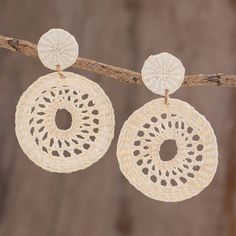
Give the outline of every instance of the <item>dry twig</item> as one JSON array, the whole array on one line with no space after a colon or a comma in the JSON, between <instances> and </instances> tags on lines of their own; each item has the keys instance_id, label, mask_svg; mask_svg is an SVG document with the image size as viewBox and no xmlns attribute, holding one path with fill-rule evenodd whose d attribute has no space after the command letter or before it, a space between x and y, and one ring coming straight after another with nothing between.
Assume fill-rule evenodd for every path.
<instances>
[{"instance_id":1,"label":"dry twig","mask_svg":"<svg viewBox=\"0 0 236 236\"><path fill-rule=\"evenodd\" d=\"M140 73L132 71L127 69L114 66L102 63L92 60L84 58L79 57L73 67L79 68L85 70L98 74L118 80L127 83L131 83L142 84L141 75ZM236 75L232 75L219 73L213 74L202 74L186 76L183 84L182 85L183 87L188 86L197 86L204 85L217 86L221 86L236 87ZM33 57L38 58L36 47L36 45L30 42L23 40L8 37L4 36L0 36L0 48L3 48L22 53L24 55Z\"/></svg>"}]
</instances>

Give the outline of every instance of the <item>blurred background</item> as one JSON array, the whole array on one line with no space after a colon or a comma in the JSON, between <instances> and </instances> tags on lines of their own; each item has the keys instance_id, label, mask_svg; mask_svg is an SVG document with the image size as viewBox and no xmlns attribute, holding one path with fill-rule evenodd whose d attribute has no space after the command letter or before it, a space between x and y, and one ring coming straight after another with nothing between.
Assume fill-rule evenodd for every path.
<instances>
[{"instance_id":1,"label":"blurred background","mask_svg":"<svg viewBox=\"0 0 236 236\"><path fill-rule=\"evenodd\" d=\"M119 170L115 152L118 135L123 123L134 110L156 97L143 86L123 84L117 81L76 69L71 70L87 76L100 84L112 101L116 115L116 136L107 154L98 162L85 170L70 174L55 174L47 172L33 164L23 153L18 144L14 129L14 119L15 107L22 92L40 76L50 72L38 61L0 48L0 236L7 236L62 236L66 235L109 236L136 235L187 236L236 236L236 88L200 87L182 88L172 95L191 104L211 122L217 136L220 153L218 171L210 186L194 198L178 203L166 203L152 200L140 193L126 181ZM51 28L62 28L74 34L80 44L80 56L106 63L140 71L144 61L149 55L166 51L178 56L185 66L187 74L211 73L218 72L235 74L236 42L236 0L118 0L42 0L38 1L26 0L0 0L0 34L23 39L36 43L41 35Z\"/></svg>"}]
</instances>

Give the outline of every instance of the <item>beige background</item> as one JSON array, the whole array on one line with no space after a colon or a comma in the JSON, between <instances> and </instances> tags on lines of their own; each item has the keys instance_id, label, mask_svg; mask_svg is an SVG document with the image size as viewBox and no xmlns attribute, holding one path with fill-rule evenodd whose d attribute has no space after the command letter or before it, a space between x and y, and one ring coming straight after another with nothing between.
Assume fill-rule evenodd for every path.
<instances>
[{"instance_id":1,"label":"beige background","mask_svg":"<svg viewBox=\"0 0 236 236\"><path fill-rule=\"evenodd\" d=\"M0 48L0 193L0 235L7 236L52 236L56 235L107 236L136 235L187 236L236 236L236 90L232 88L210 88L202 87L181 89L172 96L189 102L211 122L218 139L220 157L218 171L211 185L199 195L190 200L173 204L160 202L149 199L134 189L121 175L115 153L118 133L125 119L135 110L155 96L143 86L128 85L106 78L78 70L72 70L85 75L98 82L110 97L116 113L116 137L106 156L97 163L86 170L68 175L51 174L39 168L27 159L21 150L16 139L14 129L14 116L16 104L23 91L41 75L50 72L38 61ZM140 71L144 60L151 54L167 51L179 57L185 66L188 74L217 72L236 73L235 59L236 55L236 0L125 0L42 0L38 1L28 0L0 0L0 34L37 42L40 36L50 28L61 27L75 35L79 42L81 56L99 61Z\"/></svg>"}]
</instances>

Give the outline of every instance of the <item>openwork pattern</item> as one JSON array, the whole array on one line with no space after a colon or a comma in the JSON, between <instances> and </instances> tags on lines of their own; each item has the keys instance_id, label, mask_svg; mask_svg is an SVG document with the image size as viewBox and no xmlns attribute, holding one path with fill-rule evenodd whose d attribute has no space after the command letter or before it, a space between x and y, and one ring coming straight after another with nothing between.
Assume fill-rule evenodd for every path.
<instances>
[{"instance_id":1,"label":"openwork pattern","mask_svg":"<svg viewBox=\"0 0 236 236\"><path fill-rule=\"evenodd\" d=\"M27 156L36 164L49 171L67 173L86 168L101 158L106 152L114 136L114 114L111 102L99 85L79 75L64 71L65 79L61 79L56 72L41 77L28 88L21 97L16 109L16 134L21 147ZM68 129L64 130L58 128L55 121L56 113L59 109L65 109L71 114L72 120L71 125Z\"/></svg>"},{"instance_id":2,"label":"openwork pattern","mask_svg":"<svg viewBox=\"0 0 236 236\"><path fill-rule=\"evenodd\" d=\"M129 182L146 195L157 200L175 202L187 199L197 194L209 185L215 174L218 162L218 155L216 138L212 129L208 121L191 106L185 102L175 99L170 99L168 105L164 104L164 98L159 98L148 103L133 113L123 126L119 139L117 153L121 171L129 181ZM172 160L164 161L160 158L160 146L167 140L175 140L177 147L177 154Z\"/></svg>"}]
</instances>

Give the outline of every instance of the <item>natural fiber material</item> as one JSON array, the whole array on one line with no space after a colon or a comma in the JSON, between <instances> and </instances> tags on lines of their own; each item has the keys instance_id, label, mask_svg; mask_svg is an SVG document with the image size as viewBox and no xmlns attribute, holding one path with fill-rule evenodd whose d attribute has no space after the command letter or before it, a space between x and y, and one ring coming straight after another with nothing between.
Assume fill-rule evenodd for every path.
<instances>
[{"instance_id":1,"label":"natural fiber material","mask_svg":"<svg viewBox=\"0 0 236 236\"><path fill-rule=\"evenodd\" d=\"M76 62L78 55L78 45L73 35L72 35L68 32L62 29L52 29L42 35L38 43L37 49L39 57L44 66L48 68L53 70L57 70L58 65L62 71L63 70L71 66Z\"/></svg>"},{"instance_id":2,"label":"natural fiber material","mask_svg":"<svg viewBox=\"0 0 236 236\"><path fill-rule=\"evenodd\" d=\"M165 94L166 89L170 95L172 93L174 92L179 88L180 88L182 83L184 79L185 69L180 60L174 56L170 54L165 52L166 53L162 53L155 55L151 55L145 62L143 66L141 74L142 74L142 79L144 83L147 87L150 90L155 93L164 96Z\"/></svg>"},{"instance_id":3,"label":"natural fiber material","mask_svg":"<svg viewBox=\"0 0 236 236\"><path fill-rule=\"evenodd\" d=\"M67 173L83 169L89 166L100 159L106 153L114 135L114 114L111 102L99 85L79 75L67 72L63 72L65 78L61 79L57 72L43 76L36 81L23 93L17 106L16 115L16 134L21 147L27 156L37 165L51 172L56 172ZM72 120L71 127L66 130L62 130L58 128L55 122L55 116L58 109L65 109L72 115Z\"/></svg>"},{"instance_id":4,"label":"natural fiber material","mask_svg":"<svg viewBox=\"0 0 236 236\"><path fill-rule=\"evenodd\" d=\"M215 174L218 162L218 155L216 138L212 129L208 121L191 106L185 102L175 99L169 99L169 104L165 105L163 97L152 101L146 104L141 108L134 112L125 123L121 131L119 139L117 152L120 168L122 172L132 185L149 197L158 200L170 202L175 202L190 198L197 194L209 185ZM162 161L159 153L161 144L166 140L172 140L176 140L177 150L177 154L171 161Z\"/></svg>"}]
</instances>

